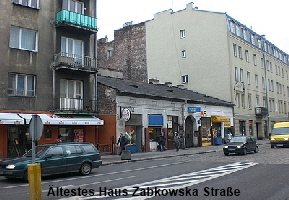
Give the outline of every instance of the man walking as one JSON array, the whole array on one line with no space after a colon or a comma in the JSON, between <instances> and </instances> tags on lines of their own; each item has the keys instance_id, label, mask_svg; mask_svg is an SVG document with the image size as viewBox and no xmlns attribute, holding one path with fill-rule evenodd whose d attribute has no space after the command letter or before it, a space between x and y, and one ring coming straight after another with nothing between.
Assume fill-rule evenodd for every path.
<instances>
[{"instance_id":1,"label":"man walking","mask_svg":"<svg viewBox=\"0 0 289 200\"><path fill-rule=\"evenodd\" d=\"M122 151L125 150L125 147L127 143L126 140L125 135L124 137L123 133L120 133L120 136L118 140L117 145L119 145L120 146L119 155L121 155Z\"/></svg>"},{"instance_id":2,"label":"man walking","mask_svg":"<svg viewBox=\"0 0 289 200\"><path fill-rule=\"evenodd\" d=\"M174 140L176 151L179 151L180 143L180 137L177 132L174 132Z\"/></svg>"}]
</instances>

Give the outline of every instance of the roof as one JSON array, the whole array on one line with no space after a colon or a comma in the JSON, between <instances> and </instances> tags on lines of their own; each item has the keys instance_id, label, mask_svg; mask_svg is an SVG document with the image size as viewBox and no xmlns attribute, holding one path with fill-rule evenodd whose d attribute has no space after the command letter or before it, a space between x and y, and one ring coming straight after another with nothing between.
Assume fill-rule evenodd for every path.
<instances>
[{"instance_id":1,"label":"roof","mask_svg":"<svg viewBox=\"0 0 289 200\"><path fill-rule=\"evenodd\" d=\"M131 96L142 98L147 98L160 99L174 101L186 101L189 103L205 104L232 107L235 105L229 102L203 94L186 89L184 89L174 86L168 86L164 84L152 84L140 82L137 82L129 80L125 80L117 78L110 77L98 76L98 83L102 84L109 87L116 89L118 93L118 95L122 96L126 95Z\"/></svg>"}]
</instances>

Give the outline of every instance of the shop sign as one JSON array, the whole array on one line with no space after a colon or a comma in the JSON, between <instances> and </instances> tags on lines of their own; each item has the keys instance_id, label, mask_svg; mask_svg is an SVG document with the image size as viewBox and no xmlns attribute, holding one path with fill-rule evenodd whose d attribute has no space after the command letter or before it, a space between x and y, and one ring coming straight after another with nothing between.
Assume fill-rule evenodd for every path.
<instances>
[{"instance_id":1,"label":"shop sign","mask_svg":"<svg viewBox=\"0 0 289 200\"><path fill-rule=\"evenodd\" d=\"M189 113L201 112L201 107L188 107L187 110Z\"/></svg>"},{"instance_id":2,"label":"shop sign","mask_svg":"<svg viewBox=\"0 0 289 200\"><path fill-rule=\"evenodd\" d=\"M124 108L121 113L121 118L125 121L129 121L131 117L131 112L128 108Z\"/></svg>"}]
</instances>

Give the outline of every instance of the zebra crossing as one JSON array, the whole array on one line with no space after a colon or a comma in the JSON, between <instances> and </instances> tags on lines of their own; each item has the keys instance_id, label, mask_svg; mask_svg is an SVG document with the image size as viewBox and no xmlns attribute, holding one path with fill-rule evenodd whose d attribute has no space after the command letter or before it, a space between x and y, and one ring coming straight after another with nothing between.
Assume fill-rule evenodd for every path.
<instances>
[{"instance_id":1,"label":"zebra crossing","mask_svg":"<svg viewBox=\"0 0 289 200\"><path fill-rule=\"evenodd\" d=\"M242 170L253 166L257 164L253 162L236 162L216 167L202 170L195 172L177 175L161 179L130 185L125 186L118 188L99 187L98 189L94 190L94 196L86 196L63 198L63 200L73 200L96 199L148 199L157 196L194 196L198 191L190 188L191 186L220 177Z\"/></svg>"}]
</instances>

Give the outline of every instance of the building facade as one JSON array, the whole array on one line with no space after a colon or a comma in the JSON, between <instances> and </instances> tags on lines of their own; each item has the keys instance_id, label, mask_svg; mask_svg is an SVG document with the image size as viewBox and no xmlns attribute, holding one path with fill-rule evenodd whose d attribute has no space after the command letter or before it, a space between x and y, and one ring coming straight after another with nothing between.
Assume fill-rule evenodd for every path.
<instances>
[{"instance_id":1,"label":"building facade","mask_svg":"<svg viewBox=\"0 0 289 200\"><path fill-rule=\"evenodd\" d=\"M129 140L129 144L127 148L131 148L134 152L153 151L157 151L157 141L161 133L166 137L166 146L170 149L175 148L173 140L173 136L174 132L179 133L182 139L182 147L192 147L216 144L215 140L220 139L222 141L228 131L233 125L233 104L225 101L188 90L167 84L147 83L139 82L111 77L98 76L98 89L99 117L105 121L105 125L98 128L101 134L104 134L108 137L101 137L102 148L107 148L107 151L116 152L115 145L120 133L124 133Z\"/></svg>"},{"instance_id":2,"label":"building facade","mask_svg":"<svg viewBox=\"0 0 289 200\"><path fill-rule=\"evenodd\" d=\"M256 136L260 139L268 137L272 127L275 122L284 121L288 120L289 93L288 70L289 57L288 55L266 39L264 35L260 35L231 17L225 13L213 12L199 10L193 6L193 3L189 3L184 10L176 12L169 10L161 12L155 14L154 19L150 20L145 23L146 31L146 44L148 79L158 79L161 83L170 82L174 85L178 85L182 84L185 88L202 93L226 100L235 104L234 111L234 124L236 134L248 134Z\"/></svg>"},{"instance_id":3,"label":"building facade","mask_svg":"<svg viewBox=\"0 0 289 200\"><path fill-rule=\"evenodd\" d=\"M1 71L0 75L1 83L0 108L0 157L10 157L20 155L31 147L31 137L29 133L29 122L33 114L40 115L44 124L44 131L39 143L53 142L56 137L61 134L64 142L77 141L88 141L97 145L98 126L105 123L96 117L97 111L96 95L97 75L96 50L97 43L96 36L97 32L96 19L97 1L85 0L81 1L69 0L54 0L50 1L30 0L4 0L0 2L2 20L0 24L0 33Z\"/></svg>"}]
</instances>

